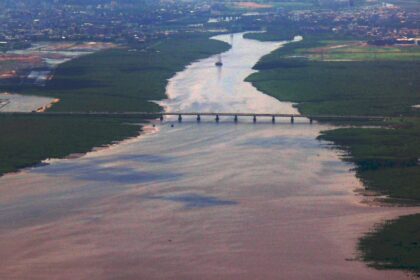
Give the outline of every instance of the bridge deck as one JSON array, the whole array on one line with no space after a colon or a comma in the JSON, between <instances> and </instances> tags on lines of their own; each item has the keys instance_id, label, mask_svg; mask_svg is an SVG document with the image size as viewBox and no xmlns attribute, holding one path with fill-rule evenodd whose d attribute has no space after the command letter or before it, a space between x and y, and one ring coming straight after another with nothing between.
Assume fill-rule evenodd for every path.
<instances>
[{"instance_id":1,"label":"bridge deck","mask_svg":"<svg viewBox=\"0 0 420 280\"><path fill-rule=\"evenodd\" d=\"M223 117L221 116L242 117L259 117L292 118L305 118L317 120L376 120L380 121L389 117L383 116L350 115L308 115L294 114L272 113L227 112L0 112L0 115L44 116L87 116L110 117L145 117L168 116L216 116Z\"/></svg>"}]
</instances>

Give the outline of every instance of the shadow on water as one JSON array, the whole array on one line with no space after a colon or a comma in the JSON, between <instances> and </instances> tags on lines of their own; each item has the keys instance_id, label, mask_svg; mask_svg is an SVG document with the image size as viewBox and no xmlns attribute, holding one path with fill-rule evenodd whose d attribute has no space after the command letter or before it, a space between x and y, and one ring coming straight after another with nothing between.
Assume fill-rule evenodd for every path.
<instances>
[{"instance_id":1,"label":"shadow on water","mask_svg":"<svg viewBox=\"0 0 420 280\"><path fill-rule=\"evenodd\" d=\"M281 137L264 137L247 139L247 140L239 144L243 146L252 146L270 149L274 147L285 147L290 148L309 149L313 149L319 147L319 143L307 137L296 137L298 136L290 137L283 136Z\"/></svg>"},{"instance_id":2,"label":"shadow on water","mask_svg":"<svg viewBox=\"0 0 420 280\"><path fill-rule=\"evenodd\" d=\"M154 163L158 164L171 161L171 157L144 154L136 155L119 155L117 159L112 156L108 156L95 159L86 158L82 160L74 160L32 169L31 173L47 175L51 177L58 177L67 176L86 182L79 186L71 189L63 188L48 194L29 196L17 201L0 205L0 229L5 228L16 228L43 223L53 222L73 214L84 207L94 202L103 197L118 193L132 185L160 182L172 182L180 179L184 174L173 172L159 172L145 171L129 166L140 166L137 164L143 162L147 164ZM119 164L119 166L105 166L103 165L112 162ZM126 162L120 162L120 160L126 160ZM208 205L213 201L209 200Z\"/></svg>"},{"instance_id":3,"label":"shadow on water","mask_svg":"<svg viewBox=\"0 0 420 280\"><path fill-rule=\"evenodd\" d=\"M99 196L86 195L86 192L81 192L77 194L77 189L75 192L65 191L58 194L50 195L46 197L36 196L27 197L26 199L8 204L4 204L0 206L0 231L32 226L57 222L73 215L79 212L81 208L95 202ZM89 192L93 192L91 188Z\"/></svg>"},{"instance_id":4,"label":"shadow on water","mask_svg":"<svg viewBox=\"0 0 420 280\"><path fill-rule=\"evenodd\" d=\"M80 180L127 184L134 184L158 181L173 181L182 177L182 174L174 172L158 172L144 171L139 169L138 164L142 162L147 163L166 163L171 161L172 159L168 157L153 155L143 155L121 155L116 158L110 157L95 159L85 159L82 161L61 162L60 164L45 166L45 168L35 168L30 172L43 174L51 176L63 176L67 175ZM122 163L118 166L105 166L103 165L113 161L117 163ZM130 167L130 162L138 168Z\"/></svg>"},{"instance_id":5,"label":"shadow on water","mask_svg":"<svg viewBox=\"0 0 420 280\"><path fill-rule=\"evenodd\" d=\"M154 181L172 181L181 177L183 175L172 172L167 172L163 174L159 172L147 172L127 167L128 166L118 167L106 167L94 166L95 163L90 162L90 164L75 166L71 164L50 165L46 168L40 169L35 172L52 176L70 175L75 179L99 182L99 181L113 183L131 184L144 183Z\"/></svg>"},{"instance_id":6,"label":"shadow on water","mask_svg":"<svg viewBox=\"0 0 420 280\"><path fill-rule=\"evenodd\" d=\"M165 196L145 196L146 199L160 200L176 202L183 203L185 208L201 208L219 206L223 206L234 205L238 203L230 200L222 200L215 197L195 194L183 194L185 195Z\"/></svg>"},{"instance_id":7,"label":"shadow on water","mask_svg":"<svg viewBox=\"0 0 420 280\"><path fill-rule=\"evenodd\" d=\"M176 159L175 157L147 154L124 154L117 157L118 161L130 161L138 163L144 162L147 163L169 163L175 161ZM115 156L107 156L99 159L95 159L95 163L99 164L104 163L108 163L110 160L115 159Z\"/></svg>"}]
</instances>

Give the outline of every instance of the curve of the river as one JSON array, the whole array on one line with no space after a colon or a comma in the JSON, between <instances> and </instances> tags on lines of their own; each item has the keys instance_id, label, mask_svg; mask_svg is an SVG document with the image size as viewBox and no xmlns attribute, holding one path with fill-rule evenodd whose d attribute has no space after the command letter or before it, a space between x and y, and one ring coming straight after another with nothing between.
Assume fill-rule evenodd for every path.
<instances>
[{"instance_id":1,"label":"curve of the river","mask_svg":"<svg viewBox=\"0 0 420 280\"><path fill-rule=\"evenodd\" d=\"M0 178L0 279L402 279L403 272L375 270L356 260L356 239L376 222L410 211L406 209L368 206L353 191L361 186L349 164L340 161L338 152L315 139L327 126L304 122L291 125L285 121L271 124L271 120L260 120L255 124L244 118L236 125L227 117L217 124L209 117L198 124L192 119L185 118L181 125L170 119L149 129L149 133L103 150L95 151L77 159L51 160L49 165L30 169ZM282 43L264 43L242 38L240 33L232 37L225 35L216 38L233 44L232 49L223 54L224 67L214 67L215 57L197 61L171 79L167 89L169 99L161 102L168 111L207 111L296 112L290 103L283 103L261 93L243 80L253 72L252 67L262 56L279 47Z\"/></svg>"}]
</instances>

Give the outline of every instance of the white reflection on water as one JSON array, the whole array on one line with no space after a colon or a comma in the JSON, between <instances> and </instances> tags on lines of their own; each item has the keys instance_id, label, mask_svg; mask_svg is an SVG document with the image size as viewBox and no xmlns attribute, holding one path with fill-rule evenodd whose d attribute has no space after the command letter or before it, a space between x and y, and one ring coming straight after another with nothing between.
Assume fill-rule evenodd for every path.
<instances>
[{"instance_id":1,"label":"white reflection on water","mask_svg":"<svg viewBox=\"0 0 420 280\"><path fill-rule=\"evenodd\" d=\"M395 279L404 275L398 272L376 271L359 262L347 262L346 258L353 258L356 238L381 218L393 216L409 210L371 207L357 203L352 191L360 185L349 165L340 161L337 153L315 139L321 130L329 127L304 123L292 125L286 122L271 124L269 120L259 120L255 125L248 119L242 119L240 125L227 118L216 124L211 118L199 124L187 117L184 122L171 127L171 121L158 124L155 132L76 159L50 161L50 165L28 170L17 175L9 175L0 179L0 278L17 278L46 279L58 276L62 279L355 279ZM281 44L249 41L236 34L232 50L224 54L224 65L219 74L214 66L215 57L194 63L171 80L168 89L170 99L163 102L168 110L295 112L290 105L261 94L242 80L252 72L251 68L261 56L275 49ZM223 40L229 40L229 36L219 36Z\"/></svg>"},{"instance_id":2,"label":"white reflection on water","mask_svg":"<svg viewBox=\"0 0 420 280\"><path fill-rule=\"evenodd\" d=\"M217 36L216 38L227 43L232 43L232 49L222 55L224 65L221 67L215 67L216 58L214 57L202 60L187 67L185 71L179 72L175 77L170 80L167 90L170 99L159 103L169 111L194 112L200 111L203 112L241 112L266 113L297 113L297 110L292 107L290 103L281 102L267 95L263 95L258 91L249 83L243 82L247 77L255 71L251 69L259 59L264 55L281 46L283 43L272 43L274 42L263 43L256 41L243 39L241 34L237 34L232 39L228 36Z\"/></svg>"}]
</instances>

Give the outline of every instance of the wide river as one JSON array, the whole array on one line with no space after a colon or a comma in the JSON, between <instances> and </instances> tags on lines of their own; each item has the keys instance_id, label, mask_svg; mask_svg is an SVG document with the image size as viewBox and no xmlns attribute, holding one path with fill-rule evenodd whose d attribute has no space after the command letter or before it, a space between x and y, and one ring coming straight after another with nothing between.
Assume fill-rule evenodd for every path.
<instances>
[{"instance_id":1,"label":"wide river","mask_svg":"<svg viewBox=\"0 0 420 280\"><path fill-rule=\"evenodd\" d=\"M354 193L362 186L352 170L353 166L340 160L340 152L315 138L329 126L316 124L310 125L306 120L292 125L287 120L272 124L270 119L259 119L255 125L250 119L241 118L236 125L231 118L222 118L219 124L211 117L204 117L198 125L193 118L187 118L181 123L169 119L146 128L147 134L77 158L48 161L45 165L0 178L0 279L404 279L403 272L373 270L357 259L356 242L361 235L382 220L406 213L407 209L380 207L364 203L365 198ZM167 111L230 111L296 113L290 103L283 103L261 93L243 80L253 72L252 66L264 55L279 47L282 43L265 43L244 39L241 34L217 36L216 39L232 43L232 49L223 54L224 67L214 67L215 57L197 61L171 79L167 88L169 99L162 102Z\"/></svg>"}]
</instances>

